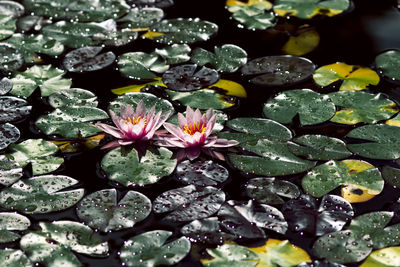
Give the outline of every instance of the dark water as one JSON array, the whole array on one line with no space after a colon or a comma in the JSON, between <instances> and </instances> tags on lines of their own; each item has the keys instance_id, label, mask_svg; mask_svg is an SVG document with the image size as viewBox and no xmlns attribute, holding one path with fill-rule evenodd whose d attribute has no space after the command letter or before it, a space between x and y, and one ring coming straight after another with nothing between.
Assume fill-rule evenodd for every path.
<instances>
[{"instance_id":1,"label":"dark water","mask_svg":"<svg viewBox=\"0 0 400 267\"><path fill-rule=\"evenodd\" d=\"M371 66L376 55L381 51L392 48L400 49L400 13L396 8L396 0L356 0L354 10L350 13L327 19L316 19L308 22L316 27L321 37L320 46L306 57L319 66L340 61L352 64ZM193 45L192 49L197 45L212 51L214 45L235 44L246 50L250 59L263 56L280 54L280 49L286 40L287 35L274 31L250 31L238 28L233 20L229 19L230 13L224 9L225 1L207 0L198 1L188 0L176 0L175 5L165 10L166 18L187 17L196 17L216 23L219 27L218 35L209 41ZM98 165L104 154L96 149L79 154L67 156L64 167L56 172L78 179L86 190L86 194L102 189L115 187L103 177ZM158 220L162 217L152 214L147 219L130 229L101 235L110 244L110 256L106 258L93 258L76 253L80 261L87 266L121 266L118 251L125 239L150 230L163 229L172 231L178 237L181 225L165 225ZM108 104L115 96L109 91L113 88L128 85L133 82L120 76L114 67L91 74L68 74L73 80L73 87L88 89L94 92L99 98L99 107L106 110ZM258 87L250 84L243 78L237 74L223 76L223 78L237 81L246 87L249 97L241 102L239 107L227 112L231 117L246 116L260 117L262 113L262 104L274 93L282 89ZM41 100L37 91L29 100L34 108L30 118L16 125L22 131L22 140L32 138L48 138L34 130L33 122L47 111L52 109ZM385 209L400 197L400 190L385 185L384 192L367 203L353 204L356 216L365 212ZM309 133L343 137L354 126L340 126L330 123L325 123L317 126L300 128L296 120L288 127L293 130L295 136ZM227 194L227 199L243 200L247 199L243 194L243 185L248 178L226 165L230 170L231 176L224 186L224 190ZM152 200L161 193L180 186L179 182L172 177L165 177L156 185L133 189L143 193ZM288 239L311 254L310 248L316 238L307 234L288 232L285 236L268 232L268 236L280 239ZM37 221L70 220L79 221L73 208L52 214L28 216L37 228ZM130 51L138 51L151 52L158 45L148 40L137 40L130 45L112 50L118 54ZM378 88L371 88L373 92L385 92L400 105L400 89L383 81ZM176 266L201 266L195 252ZM307 88L322 91L310 82L296 86L283 89ZM288 177L289 180L299 185L303 174ZM386 161L369 161L377 167L394 163ZM59 67L58 60L48 58L44 59ZM119 194L124 194L129 189L118 187ZM300 20L290 19L289 23L300 24ZM193 251L197 251L196 246Z\"/></svg>"}]
</instances>

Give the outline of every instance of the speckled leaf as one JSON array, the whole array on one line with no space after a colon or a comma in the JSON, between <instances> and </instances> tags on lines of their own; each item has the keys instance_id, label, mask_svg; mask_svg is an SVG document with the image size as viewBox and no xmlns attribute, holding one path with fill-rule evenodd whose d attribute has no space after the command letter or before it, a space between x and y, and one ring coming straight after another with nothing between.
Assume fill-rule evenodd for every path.
<instances>
[{"instance_id":1,"label":"speckled leaf","mask_svg":"<svg viewBox=\"0 0 400 267\"><path fill-rule=\"evenodd\" d=\"M138 235L125 241L121 251L120 257L123 263L129 266L146 267L162 265L172 265L177 263L183 259L190 251L191 244L186 238L182 237L166 243L167 239L172 235L172 232L161 230L155 230Z\"/></svg>"},{"instance_id":2,"label":"speckled leaf","mask_svg":"<svg viewBox=\"0 0 400 267\"><path fill-rule=\"evenodd\" d=\"M132 227L137 223L145 219L151 213L151 201L144 195L135 191L128 191L122 199L117 204L117 191L114 189L105 189L90 194L83 199L79 204L77 208L77 214L80 219L92 228L96 228L106 232L113 230L119 230Z\"/></svg>"},{"instance_id":3,"label":"speckled leaf","mask_svg":"<svg viewBox=\"0 0 400 267\"><path fill-rule=\"evenodd\" d=\"M127 14L117 20L118 23L123 23L125 28L130 28L136 31L143 30L147 30L147 28L158 22L164 17L164 13L162 9L153 7L145 7L139 8L135 7L131 8Z\"/></svg>"},{"instance_id":4,"label":"speckled leaf","mask_svg":"<svg viewBox=\"0 0 400 267\"><path fill-rule=\"evenodd\" d=\"M13 125L9 123L4 123L6 124L0 124L0 150L5 148L10 144L14 143L18 141L20 137L20 132L18 128Z\"/></svg>"},{"instance_id":5,"label":"speckled leaf","mask_svg":"<svg viewBox=\"0 0 400 267\"><path fill-rule=\"evenodd\" d=\"M174 170L177 163L177 159L172 159L172 152L165 148L160 148L155 152L147 150L145 155L139 159L137 151L134 149L128 152L124 151L120 148L117 148L107 153L103 158L101 162L102 169L105 171L109 179L125 186L146 185L155 183L165 176L171 174Z\"/></svg>"},{"instance_id":6,"label":"speckled leaf","mask_svg":"<svg viewBox=\"0 0 400 267\"><path fill-rule=\"evenodd\" d=\"M0 40L6 39L7 37L12 36L16 29L16 19L11 16L2 14L0 14Z\"/></svg>"},{"instance_id":7,"label":"speckled leaf","mask_svg":"<svg viewBox=\"0 0 400 267\"><path fill-rule=\"evenodd\" d=\"M274 13L254 6L243 6L233 13L232 17L236 20L242 25L246 28L250 30L265 30L272 27L276 25L276 22Z\"/></svg>"},{"instance_id":8,"label":"speckled leaf","mask_svg":"<svg viewBox=\"0 0 400 267\"><path fill-rule=\"evenodd\" d=\"M9 16L14 17L18 17L24 14L25 10L24 6L17 2L13 1L4 0L0 2L0 14Z\"/></svg>"},{"instance_id":9,"label":"speckled leaf","mask_svg":"<svg viewBox=\"0 0 400 267\"><path fill-rule=\"evenodd\" d=\"M12 84L11 80L6 77L3 77L0 81L0 95L4 95L8 93L12 88L13 85Z\"/></svg>"},{"instance_id":10,"label":"speckled leaf","mask_svg":"<svg viewBox=\"0 0 400 267\"><path fill-rule=\"evenodd\" d=\"M304 0L300 1L296 0L276 0L274 7L274 12L283 17L294 16L303 19L309 19L314 17L318 15L327 16L331 17L339 14L347 10L350 6L350 0Z\"/></svg>"},{"instance_id":11,"label":"speckled leaf","mask_svg":"<svg viewBox=\"0 0 400 267\"><path fill-rule=\"evenodd\" d=\"M368 257L360 266L361 267L396 267L400 266L400 247L388 247L383 249L377 250L372 252Z\"/></svg>"},{"instance_id":12,"label":"speckled leaf","mask_svg":"<svg viewBox=\"0 0 400 267\"><path fill-rule=\"evenodd\" d=\"M8 212L1 212L0 215L0 243L4 243L11 242L18 240L20 237L20 235L10 231L16 231L14 230L22 231L27 229L30 225L30 220L26 217L22 215L16 213Z\"/></svg>"},{"instance_id":13,"label":"speckled leaf","mask_svg":"<svg viewBox=\"0 0 400 267\"><path fill-rule=\"evenodd\" d=\"M1 206L8 209L17 210L23 213L30 214L47 213L66 209L74 205L83 197L84 189L74 189L66 191L61 191L78 183L78 181L68 176L54 175L45 175L19 180L10 187L3 189L0 193Z\"/></svg>"},{"instance_id":14,"label":"speckled leaf","mask_svg":"<svg viewBox=\"0 0 400 267\"><path fill-rule=\"evenodd\" d=\"M85 72L96 71L105 68L109 66L114 62L116 57L114 53L110 51L100 54L102 47L86 46L88 47L79 48L72 51L66 54L63 60L63 66L70 72L81 72L79 73Z\"/></svg>"},{"instance_id":15,"label":"speckled leaf","mask_svg":"<svg viewBox=\"0 0 400 267\"><path fill-rule=\"evenodd\" d=\"M0 184L7 186L11 185L12 184L23 176L23 171L19 164L13 160L9 158L4 155L0 155L0 171L1 169L0 176Z\"/></svg>"},{"instance_id":16,"label":"speckled leaf","mask_svg":"<svg viewBox=\"0 0 400 267\"><path fill-rule=\"evenodd\" d=\"M253 267L258 264L259 258L257 254L246 247L234 244L225 244L216 248L212 249L211 248L207 249L207 253L213 257L212 259L202 259L201 262L203 266L210 267L219 267L223 266L240 267Z\"/></svg>"},{"instance_id":17,"label":"speckled leaf","mask_svg":"<svg viewBox=\"0 0 400 267\"><path fill-rule=\"evenodd\" d=\"M11 249L5 248L7 249L1 249L0 252L0 260L5 266L12 267L31 267L35 266L33 264L21 250L17 250Z\"/></svg>"},{"instance_id":18,"label":"speckled leaf","mask_svg":"<svg viewBox=\"0 0 400 267\"><path fill-rule=\"evenodd\" d=\"M22 99L16 97L8 96L0 96L0 123L9 122L18 120L22 119L27 116L30 112L32 108L32 106L28 106L26 101Z\"/></svg>"},{"instance_id":19,"label":"speckled leaf","mask_svg":"<svg viewBox=\"0 0 400 267\"><path fill-rule=\"evenodd\" d=\"M164 47L164 48L159 49L157 48L155 49L155 53L165 59L167 64L176 64L185 62L189 60L190 60L190 58L189 54L191 50L190 46L186 44L172 44L174 45Z\"/></svg>"},{"instance_id":20,"label":"speckled leaf","mask_svg":"<svg viewBox=\"0 0 400 267\"><path fill-rule=\"evenodd\" d=\"M390 81L395 82L400 82L400 70L399 72L400 66L400 51L398 50L388 50L378 55L375 59L375 64L380 73Z\"/></svg>"},{"instance_id":21,"label":"speckled leaf","mask_svg":"<svg viewBox=\"0 0 400 267\"><path fill-rule=\"evenodd\" d=\"M147 79L153 79L157 77L153 72L159 73L163 73L168 70L169 66L166 64L165 60L161 58L155 53L149 54L142 52L129 52L119 56L117 62L119 70L122 74L129 78L138 80Z\"/></svg>"},{"instance_id":22,"label":"speckled leaf","mask_svg":"<svg viewBox=\"0 0 400 267\"><path fill-rule=\"evenodd\" d=\"M382 171L382 175L385 181L386 182L391 185L396 187L400 187L400 169L391 167L389 166L384 166Z\"/></svg>"},{"instance_id":23,"label":"speckled leaf","mask_svg":"<svg viewBox=\"0 0 400 267\"><path fill-rule=\"evenodd\" d=\"M71 89L61 91L57 93L51 95L48 99L49 103L53 108L72 107L78 106L95 107L98 105L97 96L90 91L78 88L69 88Z\"/></svg>"},{"instance_id":24,"label":"speckled leaf","mask_svg":"<svg viewBox=\"0 0 400 267\"><path fill-rule=\"evenodd\" d=\"M7 44L1 44L0 42L0 71L4 73L11 72L15 71L21 68L24 63L24 58L20 51L13 47Z\"/></svg>"},{"instance_id":25,"label":"speckled leaf","mask_svg":"<svg viewBox=\"0 0 400 267\"><path fill-rule=\"evenodd\" d=\"M176 175L179 181L181 181L186 184L192 184L198 186L215 186L227 180L229 176L228 170L224 167L212 161L202 161L190 162L189 159L178 164L176 171Z\"/></svg>"},{"instance_id":26,"label":"speckled leaf","mask_svg":"<svg viewBox=\"0 0 400 267\"><path fill-rule=\"evenodd\" d=\"M347 267L345 266L337 263L331 262L325 259L326 260L315 260L311 262L305 262L301 264L297 265L297 267Z\"/></svg>"},{"instance_id":27,"label":"speckled leaf","mask_svg":"<svg viewBox=\"0 0 400 267\"><path fill-rule=\"evenodd\" d=\"M290 123L298 113L301 125L311 125L324 122L332 118L336 110L334 104L328 95L323 95L315 92L309 89L297 89L280 93L273 98L270 99L265 103L263 111L266 117L282 123Z\"/></svg>"}]
</instances>

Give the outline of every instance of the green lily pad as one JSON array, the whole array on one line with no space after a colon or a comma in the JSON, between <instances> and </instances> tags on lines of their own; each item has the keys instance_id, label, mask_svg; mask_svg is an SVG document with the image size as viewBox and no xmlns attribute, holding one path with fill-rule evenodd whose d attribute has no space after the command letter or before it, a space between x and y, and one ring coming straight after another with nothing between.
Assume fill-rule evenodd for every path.
<instances>
[{"instance_id":1,"label":"green lily pad","mask_svg":"<svg viewBox=\"0 0 400 267\"><path fill-rule=\"evenodd\" d=\"M396 267L400 266L399 264L400 260L400 247L389 247L383 249L377 250L372 252L368 257L360 266L361 267Z\"/></svg>"},{"instance_id":2,"label":"green lily pad","mask_svg":"<svg viewBox=\"0 0 400 267\"><path fill-rule=\"evenodd\" d=\"M147 28L160 21L164 17L164 13L162 9L154 7L143 7L139 8L135 7L129 10L129 12L122 17L116 21L124 24L124 28L130 28L134 30L147 30Z\"/></svg>"},{"instance_id":3,"label":"green lily pad","mask_svg":"<svg viewBox=\"0 0 400 267\"><path fill-rule=\"evenodd\" d=\"M142 52L129 52L119 56L117 62L120 72L128 78L140 80L145 79L153 79L157 77L153 72L159 73L163 73L169 69L169 65L166 64L165 60L161 58L155 53L149 54Z\"/></svg>"},{"instance_id":4,"label":"green lily pad","mask_svg":"<svg viewBox=\"0 0 400 267\"><path fill-rule=\"evenodd\" d=\"M380 74L381 74L385 77L390 81L395 82L400 82L400 62L399 64L400 58L400 51L398 50L389 50L387 51L382 53L378 55L375 59L375 64Z\"/></svg>"},{"instance_id":5,"label":"green lily pad","mask_svg":"<svg viewBox=\"0 0 400 267\"><path fill-rule=\"evenodd\" d=\"M385 181L386 182L393 186L398 187L400 187L400 169L391 167L389 166L384 166L382 171L382 175Z\"/></svg>"},{"instance_id":6,"label":"green lily pad","mask_svg":"<svg viewBox=\"0 0 400 267\"><path fill-rule=\"evenodd\" d=\"M210 260L202 260L203 266L210 267L230 266L235 267L242 267L246 266L251 267L257 266L259 258L257 254L249 249L245 247L239 245L233 244L225 244L214 249L207 249L207 253L214 258Z\"/></svg>"},{"instance_id":7,"label":"green lily pad","mask_svg":"<svg viewBox=\"0 0 400 267\"><path fill-rule=\"evenodd\" d=\"M395 103L381 94L372 94L363 92L351 91L342 91L329 94L330 97L335 105L342 108L338 111L337 111L331 121L338 123L351 125L363 122L373 124L381 120L389 119L394 114L398 113L398 108Z\"/></svg>"},{"instance_id":8,"label":"green lily pad","mask_svg":"<svg viewBox=\"0 0 400 267\"><path fill-rule=\"evenodd\" d=\"M43 27L52 23L53 22L49 19L45 19L44 17L32 15L28 15L18 18L17 23L17 28L19 32L29 32L31 31L36 32L40 31Z\"/></svg>"},{"instance_id":9,"label":"green lily pad","mask_svg":"<svg viewBox=\"0 0 400 267\"><path fill-rule=\"evenodd\" d=\"M79 218L92 228L96 228L106 232L113 230L119 230L132 227L137 223L145 219L151 213L151 201L144 195L138 192L132 191L128 191L122 199L117 204L117 191L114 189L105 189L90 194L83 199L79 204L77 208L77 214Z\"/></svg>"},{"instance_id":10,"label":"green lily pad","mask_svg":"<svg viewBox=\"0 0 400 267\"><path fill-rule=\"evenodd\" d=\"M99 235L94 232L89 227L77 222L69 221L56 221L52 222L40 222L41 231L33 231L23 236L20 242L20 246L32 262L37 262L47 266L83 266L73 252L84 254L91 256L107 256L108 250L108 243L102 241Z\"/></svg>"},{"instance_id":11,"label":"green lily pad","mask_svg":"<svg viewBox=\"0 0 400 267\"><path fill-rule=\"evenodd\" d=\"M120 257L123 263L129 266L145 267L163 265L172 265L177 263L183 259L190 251L191 244L186 238L182 237L170 242L166 243L167 239L172 235L172 232L161 230L157 230L153 231L147 232L129 239L124 242L124 246L122 247Z\"/></svg>"},{"instance_id":12,"label":"green lily pad","mask_svg":"<svg viewBox=\"0 0 400 267\"><path fill-rule=\"evenodd\" d=\"M67 138L73 138L86 137L94 135L102 131L88 122L96 120L100 120L108 118L108 116L106 112L102 110L95 107L85 106L77 106L75 107L64 107L58 108L49 114L39 117L35 124L41 131L47 135L57 134Z\"/></svg>"},{"instance_id":13,"label":"green lily pad","mask_svg":"<svg viewBox=\"0 0 400 267\"><path fill-rule=\"evenodd\" d=\"M23 66L24 62L24 58L23 56L18 50L11 46L7 44L0 44L0 71L5 73L8 72L12 72L17 70Z\"/></svg>"},{"instance_id":14,"label":"green lily pad","mask_svg":"<svg viewBox=\"0 0 400 267\"><path fill-rule=\"evenodd\" d=\"M173 153L169 150L165 148L160 148L155 152L147 150L146 154L139 159L137 151L134 149L128 152L124 151L120 148L117 148L107 153L103 158L101 162L102 169L105 171L109 179L125 186L133 186L137 185L141 186L155 183L161 179L162 177L170 175L174 170L177 163L176 159L171 158Z\"/></svg>"},{"instance_id":15,"label":"green lily pad","mask_svg":"<svg viewBox=\"0 0 400 267\"><path fill-rule=\"evenodd\" d=\"M254 5L248 6L243 5L237 10L233 13L232 17L236 20L242 25L246 28L250 30L265 30L272 27L276 25L276 22L274 13L269 11L269 9L260 8Z\"/></svg>"},{"instance_id":16,"label":"green lily pad","mask_svg":"<svg viewBox=\"0 0 400 267\"><path fill-rule=\"evenodd\" d=\"M234 72L242 66L247 63L247 55L246 51L239 47L235 45L230 44L226 44L220 47L214 47L214 53L213 53L201 48L196 48L191 56L191 60L198 65L203 66L207 64L211 64L217 71L222 72Z\"/></svg>"},{"instance_id":17,"label":"green lily pad","mask_svg":"<svg viewBox=\"0 0 400 267\"><path fill-rule=\"evenodd\" d=\"M0 215L0 243L6 243L15 241L19 239L20 235L10 231L16 231L14 230L22 231L27 229L31 225L30 220L26 217L22 215L16 213L8 212L1 212Z\"/></svg>"},{"instance_id":18,"label":"green lily pad","mask_svg":"<svg viewBox=\"0 0 400 267\"><path fill-rule=\"evenodd\" d=\"M62 90L69 89L72 83L70 79L63 78L63 76L66 72L57 68L55 68L50 65L36 65L23 72L19 73L11 79L13 84L13 88L10 93L18 96L27 98L34 92L37 87L39 87L41 92L41 96L48 96L54 93L58 92Z\"/></svg>"},{"instance_id":19,"label":"green lily pad","mask_svg":"<svg viewBox=\"0 0 400 267\"><path fill-rule=\"evenodd\" d=\"M303 1L295 0L276 0L274 6L274 12L282 17L293 16L303 19L309 19L314 17L318 15L331 17L339 14L347 10L350 6L350 0L301 0Z\"/></svg>"},{"instance_id":20,"label":"green lily pad","mask_svg":"<svg viewBox=\"0 0 400 267\"><path fill-rule=\"evenodd\" d=\"M30 267L34 266L33 264L21 250L17 250L11 249L5 248L7 249L1 249L0 252L0 260L5 266L12 267Z\"/></svg>"},{"instance_id":21,"label":"green lily pad","mask_svg":"<svg viewBox=\"0 0 400 267\"><path fill-rule=\"evenodd\" d=\"M18 141L20 137L20 132L18 128L13 125L9 123L4 123L6 124L0 124L0 149L4 149L5 148L10 144L14 143Z\"/></svg>"},{"instance_id":22,"label":"green lily pad","mask_svg":"<svg viewBox=\"0 0 400 267\"><path fill-rule=\"evenodd\" d=\"M0 184L7 186L11 185L23 176L23 171L21 167L18 163L4 155L0 155L0 169L2 170L0 173Z\"/></svg>"},{"instance_id":23,"label":"green lily pad","mask_svg":"<svg viewBox=\"0 0 400 267\"><path fill-rule=\"evenodd\" d=\"M58 147L54 144L50 142L40 139L29 139L25 141L18 144L11 144L9 148L13 152L9 155L23 168L29 164L32 166L32 171L33 175L49 173L58 169L60 165L64 162L63 158L54 156L54 154L58 152Z\"/></svg>"},{"instance_id":24,"label":"green lily pad","mask_svg":"<svg viewBox=\"0 0 400 267\"><path fill-rule=\"evenodd\" d=\"M0 2L0 14L9 16L14 17L18 17L24 14L25 10L24 6L19 3L18 2L5 0Z\"/></svg>"},{"instance_id":25,"label":"green lily pad","mask_svg":"<svg viewBox=\"0 0 400 267\"><path fill-rule=\"evenodd\" d=\"M298 113L301 125L311 125L324 122L332 118L336 110L334 104L328 95L323 95L315 92L309 89L297 89L280 93L273 98L270 99L265 103L263 111L265 116L273 120L283 123L290 123Z\"/></svg>"},{"instance_id":26,"label":"green lily pad","mask_svg":"<svg viewBox=\"0 0 400 267\"><path fill-rule=\"evenodd\" d=\"M382 159L391 160L395 159L400 158L400 149L399 145L400 141L400 127L388 125L378 124L380 125L368 125L356 128L349 132L348 137L364 140L370 142L351 144L346 145L349 149L349 150L363 157L375 159Z\"/></svg>"},{"instance_id":27,"label":"green lily pad","mask_svg":"<svg viewBox=\"0 0 400 267\"><path fill-rule=\"evenodd\" d=\"M32 107L33 106L27 106L28 102L22 99L16 97L8 96L0 96L0 123L15 121L23 119L25 117L30 114Z\"/></svg>"},{"instance_id":28,"label":"green lily pad","mask_svg":"<svg viewBox=\"0 0 400 267\"><path fill-rule=\"evenodd\" d=\"M0 40L6 39L8 37L14 34L14 33L16 29L16 19L12 16L1 14L0 15Z\"/></svg>"},{"instance_id":29,"label":"green lily pad","mask_svg":"<svg viewBox=\"0 0 400 267\"><path fill-rule=\"evenodd\" d=\"M303 178L302 183L303 189L308 193L316 197L320 197L331 191L341 185L343 185L342 196L351 203L356 202L362 202L368 200L377 195L383 190L384 182L378 169L363 161L355 160L334 161L332 160L316 167L312 170Z\"/></svg>"},{"instance_id":30,"label":"green lily pad","mask_svg":"<svg viewBox=\"0 0 400 267\"><path fill-rule=\"evenodd\" d=\"M164 47L164 48L159 49L155 48L155 53L159 55L161 57L166 61L166 64L177 64L185 62L190 60L190 58L189 54L191 50L190 46L186 44L172 44L174 45Z\"/></svg>"},{"instance_id":31,"label":"green lily pad","mask_svg":"<svg viewBox=\"0 0 400 267\"><path fill-rule=\"evenodd\" d=\"M15 210L28 214L47 213L66 209L74 205L83 197L84 189L72 189L67 191L63 190L78 183L78 181L68 176L54 175L44 175L25 179L19 180L10 187L3 189L0 193L1 206L8 209Z\"/></svg>"},{"instance_id":32,"label":"green lily pad","mask_svg":"<svg viewBox=\"0 0 400 267\"><path fill-rule=\"evenodd\" d=\"M71 107L82 106L91 107L95 107L98 105L97 96L90 91L78 88L69 88L71 89L61 91L57 93L52 94L48 99L50 105L54 108Z\"/></svg>"},{"instance_id":33,"label":"green lily pad","mask_svg":"<svg viewBox=\"0 0 400 267\"><path fill-rule=\"evenodd\" d=\"M174 0L128 0L127 2L132 5L132 4L136 6L149 6L161 8L166 8L171 6L174 4Z\"/></svg>"},{"instance_id":34,"label":"green lily pad","mask_svg":"<svg viewBox=\"0 0 400 267\"><path fill-rule=\"evenodd\" d=\"M193 19L191 18L178 18L176 19L166 19L159 22L151 26L149 31L143 35L143 37L151 39L157 42L166 44L181 43L193 43L199 41L206 41L219 30L216 24L206 21L201 20L198 18Z\"/></svg>"},{"instance_id":35,"label":"green lily pad","mask_svg":"<svg viewBox=\"0 0 400 267\"><path fill-rule=\"evenodd\" d=\"M63 66L70 72L81 72L79 73L86 72L95 71L103 69L111 65L114 61L116 57L114 53L110 51L100 54L102 47L87 46L89 47L78 48L66 54L63 60Z\"/></svg>"},{"instance_id":36,"label":"green lily pad","mask_svg":"<svg viewBox=\"0 0 400 267\"><path fill-rule=\"evenodd\" d=\"M42 61L42 60L38 54L44 54L52 56L59 56L64 50L64 45L57 41L44 36L42 34L32 35L27 35L18 33L14 33L9 39L3 41L3 43L8 44L15 48L23 54L25 62L30 63L38 63Z\"/></svg>"},{"instance_id":37,"label":"green lily pad","mask_svg":"<svg viewBox=\"0 0 400 267\"><path fill-rule=\"evenodd\" d=\"M255 156L232 154L228 154L230 162L232 163L234 167L244 172L256 175L271 176L276 176L289 175L303 172L315 166L315 162L313 162L299 158L291 153L290 152L287 147L286 142L272 141L265 139L261 139L256 142L251 142L240 145L245 149L256 154Z\"/></svg>"},{"instance_id":38,"label":"green lily pad","mask_svg":"<svg viewBox=\"0 0 400 267\"><path fill-rule=\"evenodd\" d=\"M341 140L336 138L320 135L304 135L293 139L293 142L289 142L288 145L289 150L295 155L304 157L310 160L321 160L342 159L347 158L353 154L346 148L346 144Z\"/></svg>"}]
</instances>

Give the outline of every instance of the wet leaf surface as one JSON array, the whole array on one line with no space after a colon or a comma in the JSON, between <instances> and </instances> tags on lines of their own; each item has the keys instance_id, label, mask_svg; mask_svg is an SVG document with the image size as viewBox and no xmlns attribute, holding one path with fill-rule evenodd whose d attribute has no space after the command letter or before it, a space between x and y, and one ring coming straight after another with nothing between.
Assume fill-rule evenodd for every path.
<instances>
[{"instance_id":1,"label":"wet leaf surface","mask_svg":"<svg viewBox=\"0 0 400 267\"><path fill-rule=\"evenodd\" d=\"M215 186L227 180L229 176L228 170L224 167L212 161L198 161L193 163L188 160L178 163L176 170L176 175L178 180L186 184L192 184L198 186Z\"/></svg>"},{"instance_id":2,"label":"wet leaf surface","mask_svg":"<svg viewBox=\"0 0 400 267\"><path fill-rule=\"evenodd\" d=\"M22 54L16 49L6 44L0 44L0 71L4 73L11 72L15 71L21 68L24 62L24 59Z\"/></svg>"},{"instance_id":3,"label":"wet leaf surface","mask_svg":"<svg viewBox=\"0 0 400 267\"><path fill-rule=\"evenodd\" d=\"M20 137L20 132L17 127L9 123L4 123L6 124L0 124L0 150L5 148L10 144L14 143L18 141Z\"/></svg>"},{"instance_id":4,"label":"wet leaf surface","mask_svg":"<svg viewBox=\"0 0 400 267\"><path fill-rule=\"evenodd\" d=\"M33 264L21 250L9 249L3 249L1 250L0 251L0 258L1 262L7 266L12 267L29 267L33 266Z\"/></svg>"},{"instance_id":5,"label":"wet leaf surface","mask_svg":"<svg viewBox=\"0 0 400 267\"><path fill-rule=\"evenodd\" d=\"M10 231L17 231L15 230L22 231L28 229L31 223L29 219L26 217L22 215L16 213L6 212L1 212L0 215L0 243L6 243L15 241L19 239L20 235Z\"/></svg>"},{"instance_id":6,"label":"wet leaf surface","mask_svg":"<svg viewBox=\"0 0 400 267\"><path fill-rule=\"evenodd\" d=\"M281 0L276 0L274 7L274 12L283 17L290 16L294 16L303 19L309 19L314 17L318 15L327 16L331 17L340 14L346 10L350 7L350 0L307 0L303 1Z\"/></svg>"},{"instance_id":7,"label":"wet leaf surface","mask_svg":"<svg viewBox=\"0 0 400 267\"><path fill-rule=\"evenodd\" d=\"M22 99L16 97L8 96L0 96L0 123L9 122L10 122L22 119L28 115L29 115L32 108L32 106L28 106L26 101Z\"/></svg>"},{"instance_id":8,"label":"wet leaf surface","mask_svg":"<svg viewBox=\"0 0 400 267\"><path fill-rule=\"evenodd\" d=\"M7 186L11 185L23 176L23 171L19 164L13 160L9 158L4 155L0 155L0 170L1 168L0 177L0 184Z\"/></svg>"},{"instance_id":9,"label":"wet leaf surface","mask_svg":"<svg viewBox=\"0 0 400 267\"><path fill-rule=\"evenodd\" d=\"M390 81L393 82L400 82L400 74L399 69L400 65L399 61L400 57L400 51L396 50L388 50L378 55L375 59L375 64L380 73Z\"/></svg>"},{"instance_id":10,"label":"wet leaf surface","mask_svg":"<svg viewBox=\"0 0 400 267\"><path fill-rule=\"evenodd\" d=\"M79 48L70 52L65 55L63 62L64 67L70 72L81 72L94 71L102 69L107 67L113 63L116 57L114 53L110 51L105 53L100 54L102 47L86 47L82 48Z\"/></svg>"},{"instance_id":11,"label":"wet leaf surface","mask_svg":"<svg viewBox=\"0 0 400 267\"><path fill-rule=\"evenodd\" d=\"M12 84L11 80L5 77L0 80L0 95L4 95L8 93L12 88L13 85Z\"/></svg>"}]
</instances>

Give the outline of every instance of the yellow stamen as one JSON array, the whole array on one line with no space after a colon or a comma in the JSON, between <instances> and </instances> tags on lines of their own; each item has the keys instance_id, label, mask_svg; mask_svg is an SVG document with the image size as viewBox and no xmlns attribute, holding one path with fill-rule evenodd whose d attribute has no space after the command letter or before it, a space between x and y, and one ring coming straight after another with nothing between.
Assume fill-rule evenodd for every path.
<instances>
[{"instance_id":1,"label":"yellow stamen","mask_svg":"<svg viewBox=\"0 0 400 267\"><path fill-rule=\"evenodd\" d=\"M198 133L202 134L206 131L206 127L203 123L199 123L200 122L196 123L190 123L183 127L183 131L188 134L193 136L196 132L200 132Z\"/></svg>"},{"instance_id":2,"label":"yellow stamen","mask_svg":"<svg viewBox=\"0 0 400 267\"><path fill-rule=\"evenodd\" d=\"M144 121L145 126L147 124L147 120L146 119L141 117L142 116L140 116L136 118L134 117L130 118L129 116L126 120L125 118L125 123L128 124L136 125L137 124L143 119Z\"/></svg>"}]
</instances>

